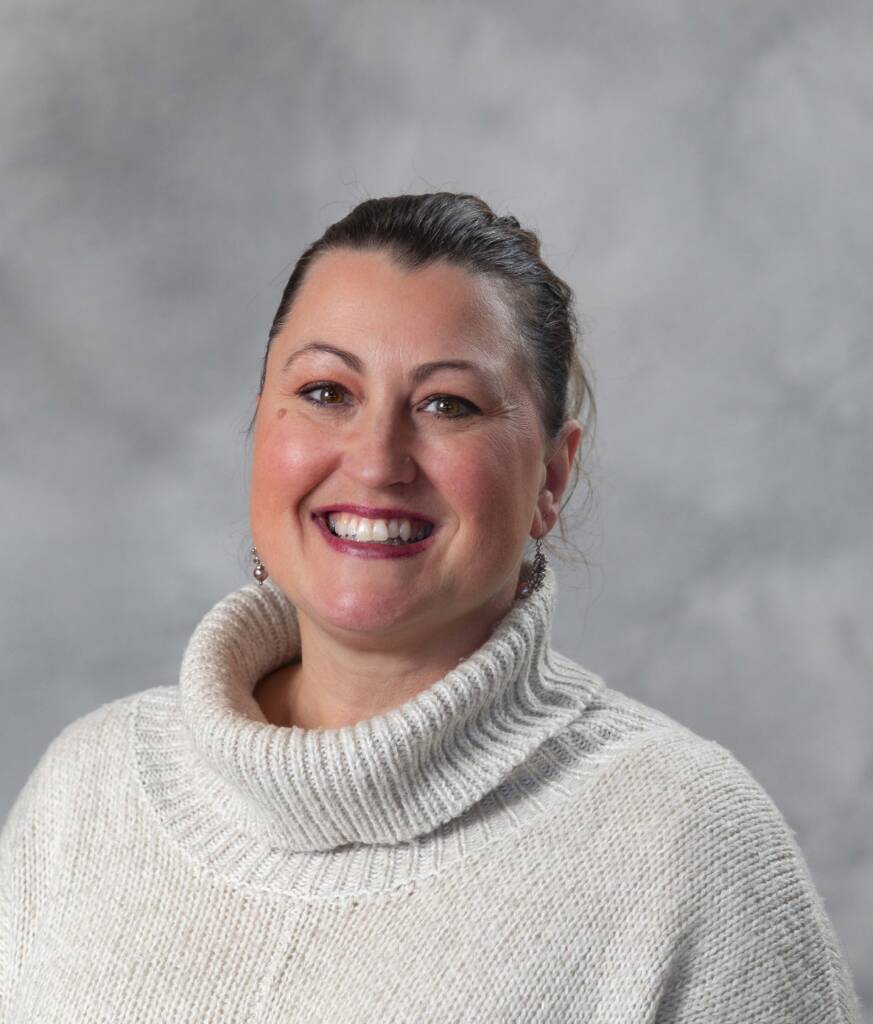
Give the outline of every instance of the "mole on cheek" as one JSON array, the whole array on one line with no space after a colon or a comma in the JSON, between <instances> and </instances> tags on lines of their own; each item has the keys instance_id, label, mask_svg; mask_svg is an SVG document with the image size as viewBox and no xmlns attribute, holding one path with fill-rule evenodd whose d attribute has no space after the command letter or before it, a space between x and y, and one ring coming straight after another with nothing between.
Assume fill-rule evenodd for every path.
<instances>
[{"instance_id":1,"label":"mole on cheek","mask_svg":"<svg viewBox=\"0 0 873 1024\"><path fill-rule=\"evenodd\" d=\"M281 408L277 411L276 418L280 419L285 416L287 412L287 408Z\"/></svg>"}]
</instances>

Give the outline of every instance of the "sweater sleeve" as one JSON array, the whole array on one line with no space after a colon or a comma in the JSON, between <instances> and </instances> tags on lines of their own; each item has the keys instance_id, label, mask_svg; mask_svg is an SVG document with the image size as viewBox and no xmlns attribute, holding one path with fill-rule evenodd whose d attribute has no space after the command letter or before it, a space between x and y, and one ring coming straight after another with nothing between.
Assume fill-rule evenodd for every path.
<instances>
[{"instance_id":1,"label":"sweater sleeve","mask_svg":"<svg viewBox=\"0 0 873 1024\"><path fill-rule=\"evenodd\" d=\"M53 826L54 810L46 797L50 789L49 778L57 740L53 742L45 752L19 792L0 831L0 1024L6 1024L11 1014L11 994L20 963L30 941L33 928L47 891L48 881L46 868L51 859L50 846L57 831Z\"/></svg>"},{"instance_id":2,"label":"sweater sleeve","mask_svg":"<svg viewBox=\"0 0 873 1024\"><path fill-rule=\"evenodd\" d=\"M700 755L695 793L700 800L698 823L690 828L685 850L691 899L688 924L673 951L658 1004L654 1024L855 1024L861 1023L861 1012L845 956L791 828L761 786L727 750L709 741Z\"/></svg>"}]
</instances>

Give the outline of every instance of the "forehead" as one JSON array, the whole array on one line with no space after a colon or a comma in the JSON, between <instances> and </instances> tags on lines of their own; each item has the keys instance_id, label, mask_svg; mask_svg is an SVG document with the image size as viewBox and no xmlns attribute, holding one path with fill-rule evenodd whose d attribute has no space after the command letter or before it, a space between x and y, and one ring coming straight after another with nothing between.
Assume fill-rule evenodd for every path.
<instances>
[{"instance_id":1,"label":"forehead","mask_svg":"<svg viewBox=\"0 0 873 1024\"><path fill-rule=\"evenodd\" d=\"M337 344L352 343L385 347L414 358L425 352L446 355L472 349L493 362L512 361L517 353L511 338L511 319L497 287L492 281L442 260L414 270L406 270L385 251L333 250L317 258L309 269L293 303L281 335L291 348L313 335Z\"/></svg>"}]
</instances>

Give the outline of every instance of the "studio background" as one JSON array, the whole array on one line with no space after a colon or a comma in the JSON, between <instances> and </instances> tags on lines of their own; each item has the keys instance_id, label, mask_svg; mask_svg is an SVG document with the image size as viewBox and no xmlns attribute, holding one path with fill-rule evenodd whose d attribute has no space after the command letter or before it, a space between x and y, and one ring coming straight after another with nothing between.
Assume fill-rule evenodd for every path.
<instances>
[{"instance_id":1,"label":"studio background","mask_svg":"<svg viewBox=\"0 0 873 1024\"><path fill-rule=\"evenodd\" d=\"M0 67L3 97L2 476L0 820L51 739L77 716L138 689L175 683L185 641L216 600L249 580L245 428L252 413L267 330L295 258L325 227L367 196L445 189L474 192L541 233L546 259L575 289L599 411L595 448L587 461L598 501L574 537L592 565L557 564L561 586L554 645L608 681L731 750L771 795L795 833L848 956L859 993L873 1022L873 703L871 414L873 291L873 10L866 4L790 2L538 3L230 3L225 0L159 0L147 5L12 0L4 4Z\"/></svg>"}]
</instances>

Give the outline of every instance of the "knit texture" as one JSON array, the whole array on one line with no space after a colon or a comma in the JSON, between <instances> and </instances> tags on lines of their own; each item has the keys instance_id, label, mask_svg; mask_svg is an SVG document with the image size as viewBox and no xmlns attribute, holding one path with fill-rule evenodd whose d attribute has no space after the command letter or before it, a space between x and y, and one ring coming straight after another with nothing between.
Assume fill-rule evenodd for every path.
<instances>
[{"instance_id":1,"label":"knit texture","mask_svg":"<svg viewBox=\"0 0 873 1024\"><path fill-rule=\"evenodd\" d=\"M372 1022L584 1022L588 1024L860 1024L860 1011L845 957L791 830L766 793L729 751L615 689L550 646L557 582L549 567L542 590L514 604L481 647L438 681L396 709L336 731L280 728L267 723L251 693L260 677L301 654L296 609L274 583L248 585L222 599L197 625L185 651L178 686L157 686L104 705L68 726L49 746L17 798L0 835L0 1024Z\"/></svg>"}]
</instances>

